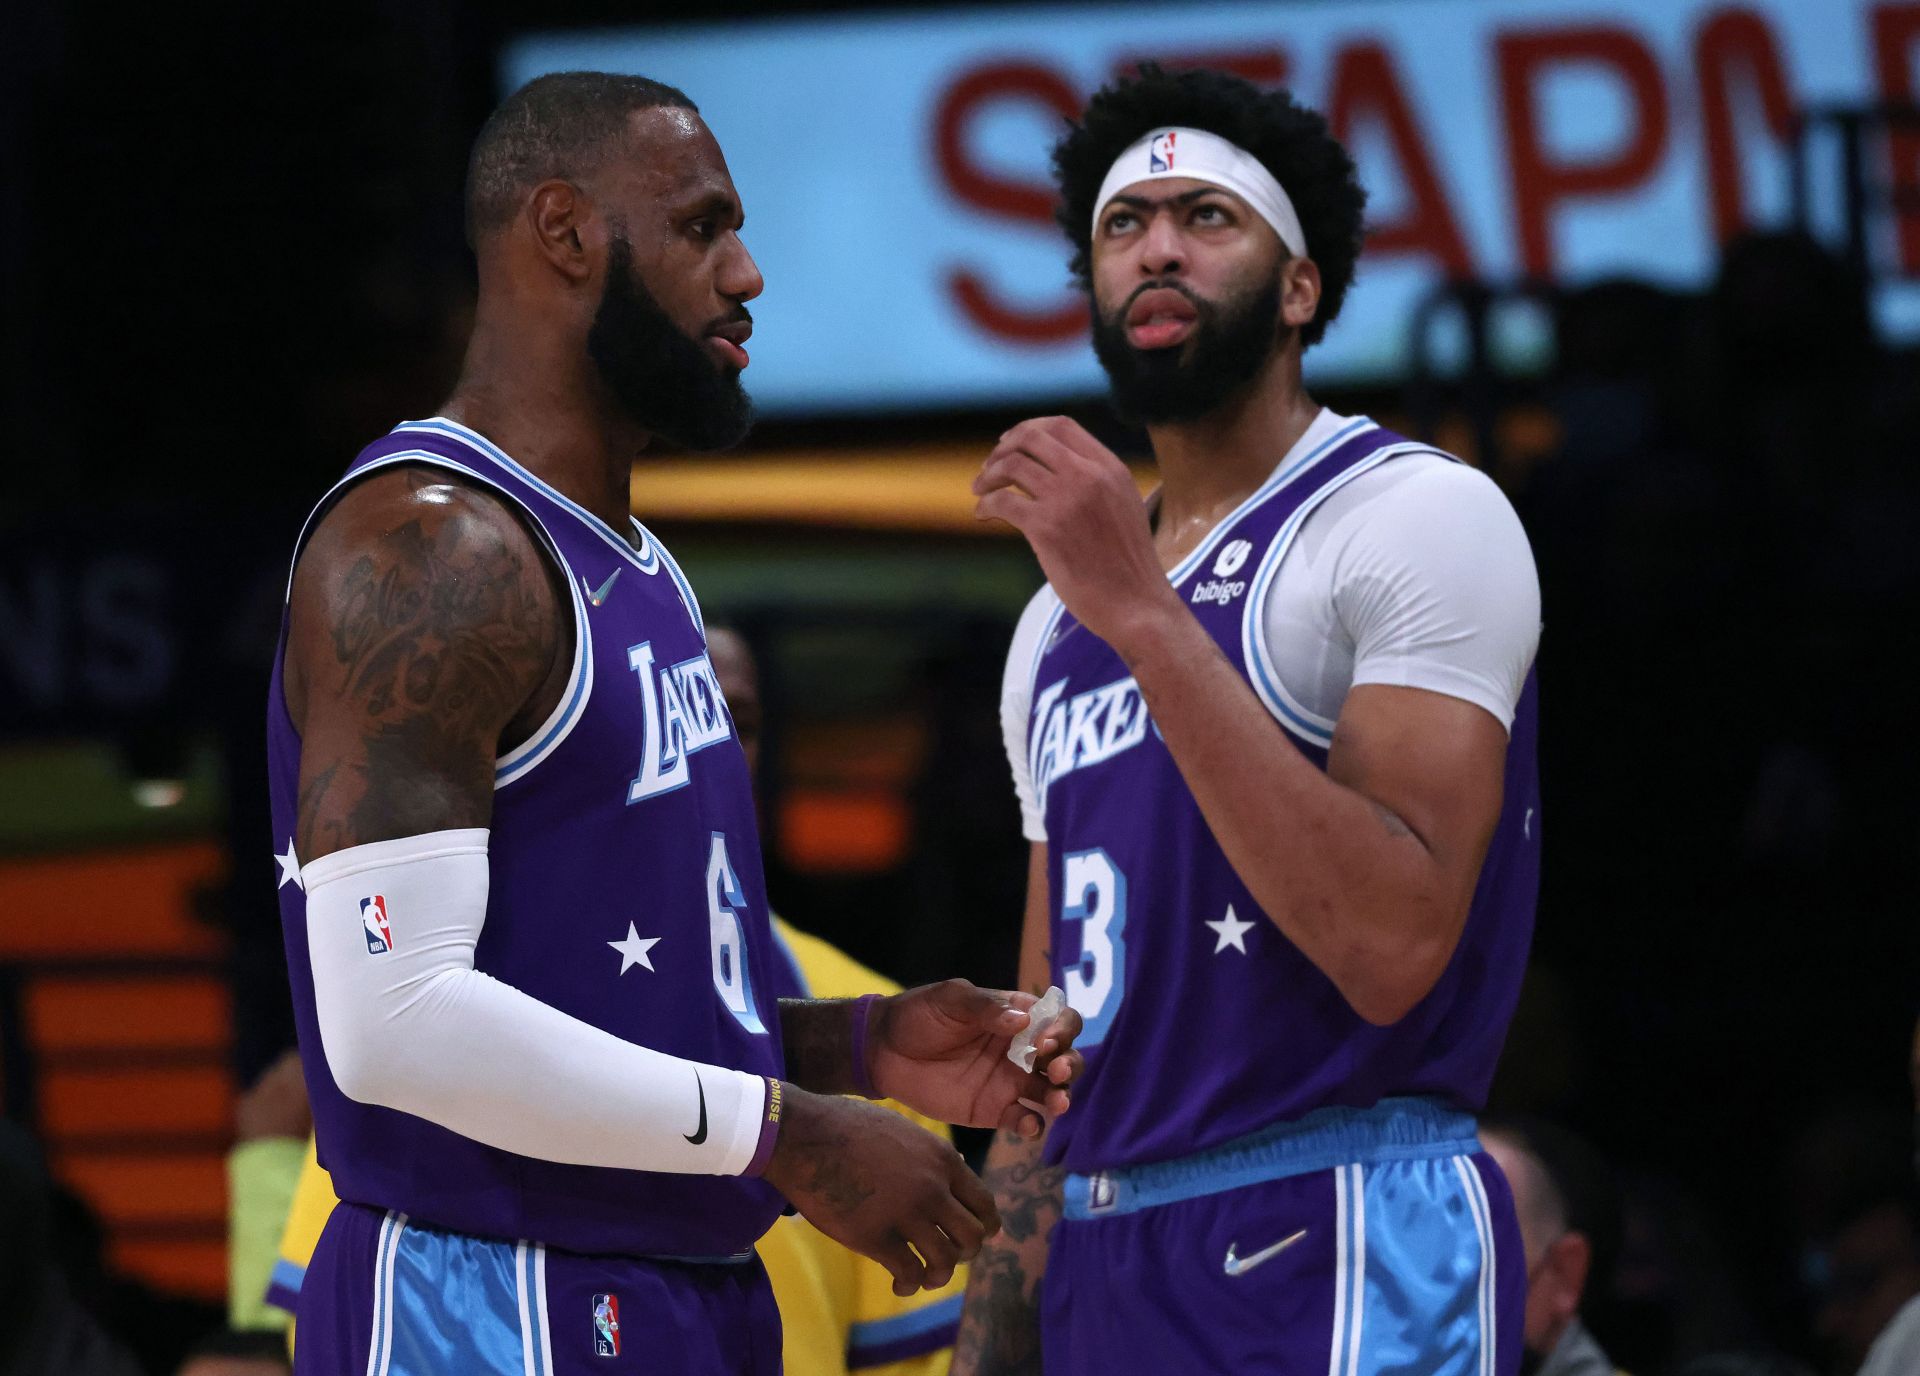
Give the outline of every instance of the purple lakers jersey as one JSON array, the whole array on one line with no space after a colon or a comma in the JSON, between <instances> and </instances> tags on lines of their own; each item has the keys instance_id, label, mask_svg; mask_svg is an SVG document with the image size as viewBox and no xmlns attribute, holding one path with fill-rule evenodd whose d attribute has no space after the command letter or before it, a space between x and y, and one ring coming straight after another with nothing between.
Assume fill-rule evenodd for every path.
<instances>
[{"instance_id":1,"label":"purple lakers jersey","mask_svg":"<svg viewBox=\"0 0 1920 1376\"><path fill-rule=\"evenodd\" d=\"M489 852L490 890L476 968L544 1003L626 1040L683 1058L774 1076L782 1070L773 952L749 774L709 659L697 601L671 556L636 523L630 541L531 473L478 433L447 420L408 422L362 451L330 498L365 474L396 465L431 465L499 494L526 517L571 590L575 659L558 708L528 739L497 760ZM401 1111L351 1101L341 1093L324 1063L307 950L307 912L293 848L301 743L287 713L282 687L286 618L269 699L270 788L276 850L285 850L278 896L320 1157L341 1199L404 1213L418 1223L494 1239L528 1239L573 1252L692 1257L742 1254L782 1211L785 1201L762 1180L619 1170L553 1163L498 1150ZM629 935L649 941L647 962L628 959Z\"/></svg>"},{"instance_id":2,"label":"purple lakers jersey","mask_svg":"<svg viewBox=\"0 0 1920 1376\"><path fill-rule=\"evenodd\" d=\"M1426 1096L1469 1111L1482 1106L1518 994L1532 928L1539 864L1535 686L1530 673L1510 732L1503 808L1457 950L1435 988L1397 1024L1379 1028L1358 1017L1333 984L1265 915L1220 849L1119 655L1057 607L1040 638L1031 674L1026 760L1048 840L1052 977L1083 1017L1086 1066L1073 1106L1050 1130L1046 1158L1082 1173L1179 1158L1326 1106L1365 1107L1391 1096ZM1172 575L1183 599L1304 755L1324 770L1332 729L1291 704L1265 645L1260 608L1295 535L1317 505L1351 479L1403 454L1436 452L1360 419L1275 475L1224 521Z\"/></svg>"}]
</instances>

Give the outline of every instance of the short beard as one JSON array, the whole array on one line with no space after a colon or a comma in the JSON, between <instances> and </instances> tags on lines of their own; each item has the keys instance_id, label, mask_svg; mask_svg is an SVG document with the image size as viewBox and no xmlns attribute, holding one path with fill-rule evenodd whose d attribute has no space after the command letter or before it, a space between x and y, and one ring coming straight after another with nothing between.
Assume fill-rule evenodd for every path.
<instances>
[{"instance_id":1,"label":"short beard","mask_svg":"<svg viewBox=\"0 0 1920 1376\"><path fill-rule=\"evenodd\" d=\"M615 235L609 248L606 285L587 338L587 352L603 382L629 418L646 431L693 450L725 450L743 439L753 423L752 406L736 372L723 368L703 345L676 326L632 269L631 243L622 235Z\"/></svg>"},{"instance_id":2,"label":"short beard","mask_svg":"<svg viewBox=\"0 0 1920 1376\"><path fill-rule=\"evenodd\" d=\"M1178 282L1150 282L1135 291L1110 319L1094 306L1093 337L1095 352L1109 379L1113 405L1124 421L1143 424L1174 423L1196 420L1218 409L1251 383L1280 345L1285 333L1280 327L1280 285L1278 278L1217 303L1200 298ZM1199 313L1192 334L1176 348L1137 350L1126 338L1125 314L1139 292L1158 287L1180 291Z\"/></svg>"}]
</instances>

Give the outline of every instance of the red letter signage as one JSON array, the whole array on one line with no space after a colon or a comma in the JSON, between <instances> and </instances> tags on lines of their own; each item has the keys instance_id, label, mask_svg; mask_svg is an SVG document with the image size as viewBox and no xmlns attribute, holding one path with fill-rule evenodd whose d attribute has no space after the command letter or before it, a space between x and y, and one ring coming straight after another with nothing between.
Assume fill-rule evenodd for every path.
<instances>
[{"instance_id":1,"label":"red letter signage","mask_svg":"<svg viewBox=\"0 0 1920 1376\"><path fill-rule=\"evenodd\" d=\"M1570 198L1621 192L1650 178L1665 148L1668 130L1667 98L1655 60L1639 37L1614 26L1500 34L1496 46L1509 144L1509 170L1523 265L1530 275L1550 279L1554 274L1550 219L1556 204ZM1584 161L1556 162L1543 141L1536 105L1537 83L1549 68L1569 64L1600 65L1617 75L1631 95L1636 120L1631 139L1607 156Z\"/></svg>"}]
</instances>

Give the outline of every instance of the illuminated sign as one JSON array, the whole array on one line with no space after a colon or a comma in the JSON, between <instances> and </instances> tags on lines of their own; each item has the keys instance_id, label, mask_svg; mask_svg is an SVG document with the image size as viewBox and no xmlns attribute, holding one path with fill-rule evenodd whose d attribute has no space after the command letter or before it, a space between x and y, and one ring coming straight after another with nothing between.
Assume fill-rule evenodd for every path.
<instances>
[{"instance_id":1,"label":"illuminated sign","mask_svg":"<svg viewBox=\"0 0 1920 1376\"><path fill-rule=\"evenodd\" d=\"M1912 98L1920 36L1920 0L1617 0L1588 4L1573 0L1332 0L1311 4L1110 6L815 18L774 23L594 31L521 38L502 55L507 88L547 71L587 68L639 72L687 90L719 137L749 212L747 240L767 277L748 382L765 413L942 406L1099 392L1104 383L1085 341L1084 306L1066 276L1067 243L1052 223L1047 151L1092 90L1142 58L1213 64L1290 87L1327 116L1355 153L1370 196L1371 243L1341 319L1309 358L1310 376L1349 382L1392 377L1406 366L1413 308L1448 274L1575 283L1622 274L1670 286L1699 286L1711 273L1720 241L1745 226L1780 224L1789 204L1786 133L1796 107ZM1920 274L1920 216L1906 217L1885 256ZM1904 183L1920 169L1920 140L1895 144ZM1882 301L1882 316L1916 318L1914 299ZM1815 199L1836 201L1830 175Z\"/></svg>"}]
</instances>

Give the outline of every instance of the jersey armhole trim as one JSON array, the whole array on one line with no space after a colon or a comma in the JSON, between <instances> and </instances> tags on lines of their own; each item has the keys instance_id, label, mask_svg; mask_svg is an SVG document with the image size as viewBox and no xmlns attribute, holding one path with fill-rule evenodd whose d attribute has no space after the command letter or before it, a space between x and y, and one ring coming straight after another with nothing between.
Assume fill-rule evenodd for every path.
<instances>
[{"instance_id":1,"label":"jersey armhole trim","mask_svg":"<svg viewBox=\"0 0 1920 1376\"><path fill-rule=\"evenodd\" d=\"M582 598L581 584L545 524L526 502L490 476L430 450L420 449L389 454L348 473L321 498L301 530L288 580L286 602L290 603L294 572L314 527L345 489L372 473L401 465L429 466L460 474L507 501L530 524L529 528L557 567L569 591L574 630L574 659L558 704L527 741L495 759L494 790L520 779L558 747L582 716L593 686L593 663L591 629ZM280 709L286 714L284 698Z\"/></svg>"},{"instance_id":2,"label":"jersey armhole trim","mask_svg":"<svg viewBox=\"0 0 1920 1376\"><path fill-rule=\"evenodd\" d=\"M1352 417L1334 433L1297 461L1280 466L1236 508L1213 527L1196 547L1167 573L1168 582L1177 587L1201 568L1234 526L1254 509L1310 471L1321 459L1343 444L1379 426L1366 416Z\"/></svg>"},{"instance_id":3,"label":"jersey armhole trim","mask_svg":"<svg viewBox=\"0 0 1920 1376\"><path fill-rule=\"evenodd\" d=\"M594 534L642 572L651 575L660 570L657 544L637 521L632 522L643 538L643 548L637 550L602 519L550 485L477 431L443 416L403 422L392 433L423 432L434 434L461 444L500 466L579 519Z\"/></svg>"},{"instance_id":4,"label":"jersey armhole trim","mask_svg":"<svg viewBox=\"0 0 1920 1376\"><path fill-rule=\"evenodd\" d=\"M1259 699L1286 731L1320 750L1330 748L1337 721L1308 710L1287 690L1281 678L1265 631L1265 603L1280 567L1306 518L1332 495L1353 480L1398 456L1430 452L1446 459L1451 457L1423 443L1406 442L1381 448L1327 482L1290 515L1266 551L1255 574L1242 617L1242 650L1250 681Z\"/></svg>"}]
</instances>

